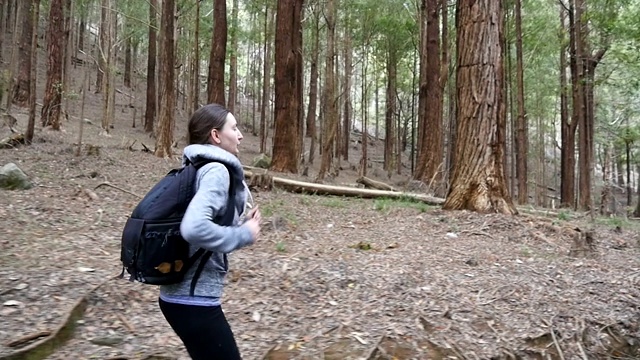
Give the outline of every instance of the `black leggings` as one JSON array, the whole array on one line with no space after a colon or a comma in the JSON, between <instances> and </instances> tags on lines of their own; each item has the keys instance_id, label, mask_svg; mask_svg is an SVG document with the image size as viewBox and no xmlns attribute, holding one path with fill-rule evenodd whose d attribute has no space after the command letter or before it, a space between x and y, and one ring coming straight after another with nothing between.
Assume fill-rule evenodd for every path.
<instances>
[{"instance_id":1,"label":"black leggings","mask_svg":"<svg viewBox=\"0 0 640 360\"><path fill-rule=\"evenodd\" d=\"M231 329L220 306L195 306L171 303L159 299L160 308L166 319L170 325L183 342L191 358L195 360L239 360L241 357Z\"/></svg>"}]
</instances>

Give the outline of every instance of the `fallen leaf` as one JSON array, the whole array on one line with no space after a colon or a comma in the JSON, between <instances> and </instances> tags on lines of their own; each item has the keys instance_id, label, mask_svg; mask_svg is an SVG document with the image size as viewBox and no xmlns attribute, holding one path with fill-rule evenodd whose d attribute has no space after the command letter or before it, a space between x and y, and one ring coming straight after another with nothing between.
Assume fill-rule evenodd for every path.
<instances>
[{"instance_id":1,"label":"fallen leaf","mask_svg":"<svg viewBox=\"0 0 640 360\"><path fill-rule=\"evenodd\" d=\"M78 267L78 270L82 272L94 272L95 270L95 269L87 267Z\"/></svg>"},{"instance_id":2,"label":"fallen leaf","mask_svg":"<svg viewBox=\"0 0 640 360\"><path fill-rule=\"evenodd\" d=\"M261 317L260 313L258 311L254 311L252 317L253 321L258 322L260 321Z\"/></svg>"},{"instance_id":3,"label":"fallen leaf","mask_svg":"<svg viewBox=\"0 0 640 360\"><path fill-rule=\"evenodd\" d=\"M22 302L14 300L8 300L3 303L4 306L22 306L23 304Z\"/></svg>"}]
</instances>

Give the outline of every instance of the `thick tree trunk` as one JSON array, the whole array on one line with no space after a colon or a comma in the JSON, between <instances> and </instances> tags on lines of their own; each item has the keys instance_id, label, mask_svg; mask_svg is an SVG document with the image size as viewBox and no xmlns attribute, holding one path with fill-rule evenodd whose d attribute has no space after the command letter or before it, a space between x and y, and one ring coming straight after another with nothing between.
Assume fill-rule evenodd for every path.
<instances>
[{"instance_id":1,"label":"thick tree trunk","mask_svg":"<svg viewBox=\"0 0 640 360\"><path fill-rule=\"evenodd\" d=\"M149 0L149 29L148 33L149 43L147 61L147 81L146 96L145 117L144 124L145 132L152 133L154 129L154 124L156 116L157 103L156 76L157 36L156 32L157 22L157 8L158 4L157 0Z\"/></svg>"},{"instance_id":2,"label":"thick tree trunk","mask_svg":"<svg viewBox=\"0 0 640 360\"><path fill-rule=\"evenodd\" d=\"M458 138L455 153L455 164L450 191L443 207L447 209L465 209L483 212L517 213L505 184L503 159L505 120L501 109L505 104L501 89L504 85L503 62L500 38L503 27L501 2L490 0L460 0L457 4L457 36L458 52L457 85L458 111L457 130Z\"/></svg>"},{"instance_id":3,"label":"thick tree trunk","mask_svg":"<svg viewBox=\"0 0 640 360\"><path fill-rule=\"evenodd\" d=\"M273 144L273 157L271 169L281 172L297 173L300 154L297 142L298 138L298 127L302 102L301 96L298 92L302 80L301 66L298 62L302 59L297 56L303 51L299 46L298 37L302 36L301 20L303 0L278 0L275 39L275 129Z\"/></svg>"},{"instance_id":4,"label":"thick tree trunk","mask_svg":"<svg viewBox=\"0 0 640 360\"><path fill-rule=\"evenodd\" d=\"M42 126L50 126L55 130L60 130L61 96L62 98L62 56L64 44L64 31L63 4L63 0L51 0L49 18L49 25L47 33L47 51L48 55L47 68L47 78L44 97L41 112Z\"/></svg>"},{"instance_id":5,"label":"thick tree trunk","mask_svg":"<svg viewBox=\"0 0 640 360\"><path fill-rule=\"evenodd\" d=\"M214 0L214 9L213 13L214 21L214 25L211 48L207 89L209 103L226 104L225 99L225 91L224 82L227 32L226 9L226 0Z\"/></svg>"},{"instance_id":6,"label":"thick tree trunk","mask_svg":"<svg viewBox=\"0 0 640 360\"><path fill-rule=\"evenodd\" d=\"M11 92L11 96L13 104L25 108L28 104L30 88L31 68L31 48L33 25L33 13L31 7L36 6L32 0L24 0L19 3L20 8L19 12L21 16L21 33L18 49L18 55L21 60L19 66L18 72Z\"/></svg>"},{"instance_id":7,"label":"thick tree trunk","mask_svg":"<svg viewBox=\"0 0 640 360\"><path fill-rule=\"evenodd\" d=\"M194 52L192 60L192 67L193 71L192 76L192 103L187 105L191 111L195 112L199 108L200 88L200 8L200 1L196 1L196 20L194 34Z\"/></svg>"},{"instance_id":8,"label":"thick tree trunk","mask_svg":"<svg viewBox=\"0 0 640 360\"><path fill-rule=\"evenodd\" d=\"M100 93L103 89L103 81L104 73L106 65L106 58L108 50L106 46L106 38L108 31L107 25L106 23L110 4L110 0L101 0L101 4L100 9L101 13L99 35L99 43L97 48L97 52L98 66L96 77L96 88L95 92Z\"/></svg>"},{"instance_id":9,"label":"thick tree trunk","mask_svg":"<svg viewBox=\"0 0 640 360\"><path fill-rule=\"evenodd\" d=\"M163 0L161 23L161 28L162 48L163 48L160 73L162 79L160 88L162 101L160 104L158 128L156 142L155 155L159 157L168 157L172 155L172 150L174 121L176 102L175 79L175 69L174 34L175 0Z\"/></svg>"}]
</instances>

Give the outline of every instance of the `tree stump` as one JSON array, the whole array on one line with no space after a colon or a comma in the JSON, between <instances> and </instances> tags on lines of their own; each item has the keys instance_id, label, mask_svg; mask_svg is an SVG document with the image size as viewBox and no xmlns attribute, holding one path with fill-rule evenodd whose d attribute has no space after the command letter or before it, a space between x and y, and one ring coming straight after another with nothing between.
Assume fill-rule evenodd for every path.
<instances>
[{"instance_id":1,"label":"tree stump","mask_svg":"<svg viewBox=\"0 0 640 360\"><path fill-rule=\"evenodd\" d=\"M594 237L594 233L592 230L584 231L578 228L576 228L573 235L573 243L571 248L569 252L569 256L573 257L592 258L597 256L597 251Z\"/></svg>"}]
</instances>

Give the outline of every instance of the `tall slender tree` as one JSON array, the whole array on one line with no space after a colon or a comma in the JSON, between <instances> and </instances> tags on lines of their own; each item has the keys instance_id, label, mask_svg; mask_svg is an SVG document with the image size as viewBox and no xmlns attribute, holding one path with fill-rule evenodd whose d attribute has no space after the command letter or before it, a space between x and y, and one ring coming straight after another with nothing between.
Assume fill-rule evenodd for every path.
<instances>
[{"instance_id":1,"label":"tall slender tree","mask_svg":"<svg viewBox=\"0 0 640 360\"><path fill-rule=\"evenodd\" d=\"M322 103L323 105L323 113L322 156L319 172L317 178L318 181L322 181L331 169L333 162L333 148L336 137L338 122L338 113L335 89L335 32L337 5L337 0L327 0L325 15L327 39L327 46L325 56L325 78Z\"/></svg>"},{"instance_id":2,"label":"tall slender tree","mask_svg":"<svg viewBox=\"0 0 640 360\"><path fill-rule=\"evenodd\" d=\"M159 107L159 114L158 129L156 133L156 142L155 155L159 157L168 157L172 155L173 132L175 120L176 95L175 72L175 53L174 49L175 45L174 38L175 27L174 23L175 11L175 0L162 0L161 30L162 48L163 48L162 55L160 75L162 78L160 90L162 100Z\"/></svg>"},{"instance_id":3,"label":"tall slender tree","mask_svg":"<svg viewBox=\"0 0 640 360\"><path fill-rule=\"evenodd\" d=\"M523 59L521 0L515 0L516 54L517 105L518 111L517 115L515 143L516 159L516 174L518 193L518 204L526 204L528 199L528 168L527 164L528 144L528 124L526 116L524 94L524 82Z\"/></svg>"},{"instance_id":4,"label":"tall slender tree","mask_svg":"<svg viewBox=\"0 0 640 360\"><path fill-rule=\"evenodd\" d=\"M153 132L157 109L156 68L157 28L157 10L158 4L157 0L149 0L149 19L148 42L149 44L147 58L147 76L146 99L145 114L144 127L146 132L151 133Z\"/></svg>"},{"instance_id":5,"label":"tall slender tree","mask_svg":"<svg viewBox=\"0 0 640 360\"><path fill-rule=\"evenodd\" d=\"M465 209L483 212L499 212L509 214L517 213L505 184L503 158L505 125L506 120L501 109L505 106L502 89L504 85L503 56L500 39L503 29L502 2L491 0L459 0L456 6L457 17L457 102L458 106L457 119L457 141L455 151L455 162L450 189L443 207L447 209Z\"/></svg>"},{"instance_id":6,"label":"tall slender tree","mask_svg":"<svg viewBox=\"0 0 640 360\"><path fill-rule=\"evenodd\" d=\"M234 112L237 99L237 73L238 43L239 26L238 13L239 12L238 5L238 0L233 0L232 4L231 27L230 41L231 45L230 54L230 65L229 88L229 96L227 108L233 113Z\"/></svg>"}]
</instances>

